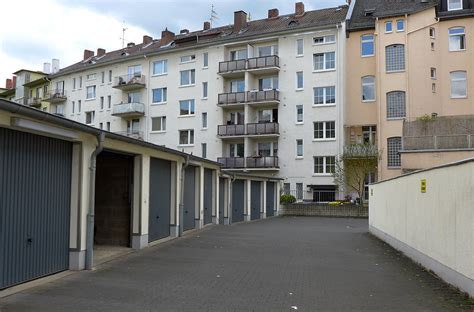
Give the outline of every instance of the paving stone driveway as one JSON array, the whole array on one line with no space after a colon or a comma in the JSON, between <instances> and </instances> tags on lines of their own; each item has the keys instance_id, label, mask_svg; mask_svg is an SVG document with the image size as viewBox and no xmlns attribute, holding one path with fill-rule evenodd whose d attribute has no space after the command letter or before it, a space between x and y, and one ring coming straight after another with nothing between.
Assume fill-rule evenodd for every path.
<instances>
[{"instance_id":1,"label":"paving stone driveway","mask_svg":"<svg viewBox=\"0 0 474 312\"><path fill-rule=\"evenodd\" d=\"M0 300L0 311L354 311L470 311L474 308L465 298L413 263L367 233L367 220L300 217L284 217L227 226L214 226L191 234L184 238L175 240L131 254L103 265L93 272L80 272L55 281Z\"/></svg>"}]
</instances>

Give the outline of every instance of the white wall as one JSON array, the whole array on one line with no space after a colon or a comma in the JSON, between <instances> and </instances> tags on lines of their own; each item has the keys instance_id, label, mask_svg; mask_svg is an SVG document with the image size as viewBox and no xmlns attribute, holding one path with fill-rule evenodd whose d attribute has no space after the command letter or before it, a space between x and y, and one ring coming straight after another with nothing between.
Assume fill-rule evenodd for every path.
<instances>
[{"instance_id":1,"label":"white wall","mask_svg":"<svg viewBox=\"0 0 474 312\"><path fill-rule=\"evenodd\" d=\"M371 232L432 270L449 283L453 284L474 296L474 158L465 161L404 176L376 184L370 186L369 224ZM426 193L421 192L421 179L426 179L427 187Z\"/></svg>"}]
</instances>

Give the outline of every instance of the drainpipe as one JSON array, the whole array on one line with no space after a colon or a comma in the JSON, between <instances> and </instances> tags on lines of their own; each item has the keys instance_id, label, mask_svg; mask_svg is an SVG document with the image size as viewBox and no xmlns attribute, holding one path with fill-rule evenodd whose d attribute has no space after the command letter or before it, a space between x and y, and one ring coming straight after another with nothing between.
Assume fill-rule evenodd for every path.
<instances>
[{"instance_id":1,"label":"drainpipe","mask_svg":"<svg viewBox=\"0 0 474 312\"><path fill-rule=\"evenodd\" d=\"M186 169L189 165L189 155L187 155L184 159L185 161L181 169L180 184L180 193L179 214L179 237L181 237L183 233L184 221L184 193L185 175L185 171Z\"/></svg>"},{"instance_id":2,"label":"drainpipe","mask_svg":"<svg viewBox=\"0 0 474 312\"><path fill-rule=\"evenodd\" d=\"M86 270L91 270L93 263L93 252L94 230L94 224L95 202L95 193L96 171L96 164L97 156L103 149L103 145L105 136L105 132L101 132L98 137L98 144L96 148L91 155L90 160L90 166L89 199L89 208L87 218L87 228L86 249L86 253L85 266Z\"/></svg>"}]
</instances>

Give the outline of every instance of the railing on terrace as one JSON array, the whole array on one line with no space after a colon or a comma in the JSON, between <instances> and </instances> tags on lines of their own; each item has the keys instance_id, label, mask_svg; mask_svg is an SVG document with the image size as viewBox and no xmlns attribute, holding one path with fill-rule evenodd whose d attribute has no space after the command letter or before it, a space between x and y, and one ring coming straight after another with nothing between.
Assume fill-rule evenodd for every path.
<instances>
[{"instance_id":1,"label":"railing on terrace","mask_svg":"<svg viewBox=\"0 0 474 312\"><path fill-rule=\"evenodd\" d=\"M279 166L278 160L278 156L254 156L252 157L247 157L246 160L246 167L249 168L278 168Z\"/></svg>"},{"instance_id":2,"label":"railing on terrace","mask_svg":"<svg viewBox=\"0 0 474 312\"><path fill-rule=\"evenodd\" d=\"M228 72L248 70L269 68L274 67L279 67L279 57L276 55L269 56L255 57L247 59L235 60L219 62L219 73L224 73Z\"/></svg>"},{"instance_id":3,"label":"railing on terrace","mask_svg":"<svg viewBox=\"0 0 474 312\"><path fill-rule=\"evenodd\" d=\"M242 59L240 60L224 61L219 63L219 72L221 73L235 71L241 70L245 70L246 68L247 61L246 59Z\"/></svg>"},{"instance_id":4,"label":"railing on terrace","mask_svg":"<svg viewBox=\"0 0 474 312\"><path fill-rule=\"evenodd\" d=\"M245 125L243 124L238 124L234 125L218 125L218 135L221 136L230 136L245 135Z\"/></svg>"},{"instance_id":5,"label":"railing on terrace","mask_svg":"<svg viewBox=\"0 0 474 312\"><path fill-rule=\"evenodd\" d=\"M222 167L228 169L240 169L245 167L245 164L244 157L221 157L216 160L221 164L222 164Z\"/></svg>"},{"instance_id":6,"label":"railing on terrace","mask_svg":"<svg viewBox=\"0 0 474 312\"><path fill-rule=\"evenodd\" d=\"M247 126L247 134L250 135L256 135L275 134L279 134L279 124L277 123L248 123Z\"/></svg>"},{"instance_id":7,"label":"railing on terrace","mask_svg":"<svg viewBox=\"0 0 474 312\"><path fill-rule=\"evenodd\" d=\"M246 100L246 93L244 92L233 92L231 93L223 93L218 95L218 104L220 105L233 104L237 104L244 103Z\"/></svg>"},{"instance_id":8,"label":"railing on terrace","mask_svg":"<svg viewBox=\"0 0 474 312\"><path fill-rule=\"evenodd\" d=\"M123 88L131 86L145 86L146 82L145 77L144 75L140 75L131 74L127 75L119 76L115 77L114 86L116 88Z\"/></svg>"},{"instance_id":9,"label":"railing on terrace","mask_svg":"<svg viewBox=\"0 0 474 312\"><path fill-rule=\"evenodd\" d=\"M261 102L270 102L279 101L279 90L264 90L262 91L253 91L241 92L223 93L218 95L218 105L240 104L244 103Z\"/></svg>"},{"instance_id":10,"label":"railing on terrace","mask_svg":"<svg viewBox=\"0 0 474 312\"><path fill-rule=\"evenodd\" d=\"M462 149L474 149L474 134L461 134L457 135L455 134L453 135L436 135L414 136L406 136L402 137L402 150L405 151L428 150L439 150Z\"/></svg>"}]
</instances>

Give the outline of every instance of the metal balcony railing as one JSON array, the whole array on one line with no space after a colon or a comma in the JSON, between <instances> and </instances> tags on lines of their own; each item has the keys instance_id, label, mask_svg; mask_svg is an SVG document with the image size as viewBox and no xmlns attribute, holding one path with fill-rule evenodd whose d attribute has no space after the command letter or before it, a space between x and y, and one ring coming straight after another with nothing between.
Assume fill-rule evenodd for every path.
<instances>
[{"instance_id":1,"label":"metal balcony railing","mask_svg":"<svg viewBox=\"0 0 474 312\"><path fill-rule=\"evenodd\" d=\"M55 90L51 90L48 94L46 98L44 100L52 103L56 103L64 101L67 99L66 91L61 89L57 89Z\"/></svg>"},{"instance_id":2,"label":"metal balcony railing","mask_svg":"<svg viewBox=\"0 0 474 312\"><path fill-rule=\"evenodd\" d=\"M30 98L26 99L25 104L29 106L36 107L41 105L42 99L43 98L36 97L32 97L34 98Z\"/></svg>"},{"instance_id":3,"label":"metal balcony railing","mask_svg":"<svg viewBox=\"0 0 474 312\"><path fill-rule=\"evenodd\" d=\"M279 124L277 123L248 123L247 126L247 134L250 135L256 135L275 134L279 134Z\"/></svg>"},{"instance_id":4,"label":"metal balcony railing","mask_svg":"<svg viewBox=\"0 0 474 312\"><path fill-rule=\"evenodd\" d=\"M236 104L244 103L246 100L246 93L244 92L234 92L230 93L223 93L218 95L218 103L219 105Z\"/></svg>"},{"instance_id":5,"label":"metal balcony railing","mask_svg":"<svg viewBox=\"0 0 474 312\"><path fill-rule=\"evenodd\" d=\"M218 95L218 105L228 105L248 103L267 102L279 102L279 90L264 90L262 91L255 91L239 92L223 93Z\"/></svg>"},{"instance_id":6,"label":"metal balcony railing","mask_svg":"<svg viewBox=\"0 0 474 312\"><path fill-rule=\"evenodd\" d=\"M219 62L219 73L224 73L238 71L260 69L276 67L279 67L279 57L276 55L269 56L255 57L252 58L239 60L235 60Z\"/></svg>"},{"instance_id":7,"label":"metal balcony railing","mask_svg":"<svg viewBox=\"0 0 474 312\"><path fill-rule=\"evenodd\" d=\"M264 102L275 101L279 101L279 91L274 89L273 90L253 91L248 91L247 94L246 102Z\"/></svg>"},{"instance_id":8,"label":"metal balcony railing","mask_svg":"<svg viewBox=\"0 0 474 312\"><path fill-rule=\"evenodd\" d=\"M221 164L222 164L222 167L228 169L241 169L245 167L245 164L244 157L221 157L216 160Z\"/></svg>"},{"instance_id":9,"label":"metal balcony railing","mask_svg":"<svg viewBox=\"0 0 474 312\"><path fill-rule=\"evenodd\" d=\"M144 75L130 74L116 77L115 78L113 87L116 88L126 90L136 89L145 87L146 83L146 80Z\"/></svg>"},{"instance_id":10,"label":"metal balcony railing","mask_svg":"<svg viewBox=\"0 0 474 312\"><path fill-rule=\"evenodd\" d=\"M247 157L246 160L246 168L279 168L278 160L278 156L255 156L253 157Z\"/></svg>"},{"instance_id":11,"label":"metal balcony railing","mask_svg":"<svg viewBox=\"0 0 474 312\"><path fill-rule=\"evenodd\" d=\"M414 136L406 136L402 137L402 150L405 151L428 150L442 150L465 149L474 149L474 134L460 134L458 135L454 134L452 135L436 135Z\"/></svg>"},{"instance_id":12,"label":"metal balcony railing","mask_svg":"<svg viewBox=\"0 0 474 312\"><path fill-rule=\"evenodd\" d=\"M232 125L218 125L218 135L221 136L230 136L245 135L245 125L243 124L236 124Z\"/></svg>"},{"instance_id":13,"label":"metal balcony railing","mask_svg":"<svg viewBox=\"0 0 474 312\"><path fill-rule=\"evenodd\" d=\"M246 68L247 61L246 59L242 59L240 60L224 61L219 63L219 73L231 72L234 71L245 70Z\"/></svg>"}]
</instances>

